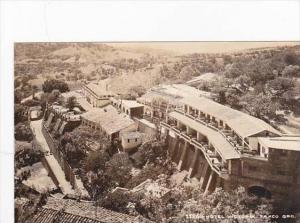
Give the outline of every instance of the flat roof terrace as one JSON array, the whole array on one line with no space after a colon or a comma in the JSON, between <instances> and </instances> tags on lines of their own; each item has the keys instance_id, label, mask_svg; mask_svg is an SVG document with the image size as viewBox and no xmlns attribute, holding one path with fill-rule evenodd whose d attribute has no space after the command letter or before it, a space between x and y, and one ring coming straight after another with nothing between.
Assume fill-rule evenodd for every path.
<instances>
[{"instance_id":1,"label":"flat roof terrace","mask_svg":"<svg viewBox=\"0 0 300 223\"><path fill-rule=\"evenodd\" d=\"M300 137L298 136L287 136L283 137L272 137L274 138L268 137L259 137L258 139L261 144L269 148L285 150L297 151L298 153L300 150Z\"/></svg>"},{"instance_id":2,"label":"flat roof terrace","mask_svg":"<svg viewBox=\"0 0 300 223\"><path fill-rule=\"evenodd\" d=\"M218 132L194 120L178 112L174 111L174 112L169 113L169 117L173 118L179 121L183 124L188 126L198 132L199 132L207 137L209 141L214 147L219 154L224 160L235 159L240 158L240 155L232 145Z\"/></svg>"}]
</instances>

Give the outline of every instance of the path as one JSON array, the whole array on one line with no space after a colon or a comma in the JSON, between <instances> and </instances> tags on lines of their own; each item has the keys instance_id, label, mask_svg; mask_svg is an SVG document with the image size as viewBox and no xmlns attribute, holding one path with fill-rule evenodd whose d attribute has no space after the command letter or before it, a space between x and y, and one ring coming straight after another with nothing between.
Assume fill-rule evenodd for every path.
<instances>
[{"instance_id":1,"label":"path","mask_svg":"<svg viewBox=\"0 0 300 223\"><path fill-rule=\"evenodd\" d=\"M44 152L49 152L49 155L46 155L45 158L59 183L59 186L63 193L64 194L74 194L74 190L72 188L71 184L65 179L65 175L59 164L53 155L50 155L50 149L42 133L42 120L38 120L36 121L31 121L30 126L35 136L37 141L41 146Z\"/></svg>"}]
</instances>

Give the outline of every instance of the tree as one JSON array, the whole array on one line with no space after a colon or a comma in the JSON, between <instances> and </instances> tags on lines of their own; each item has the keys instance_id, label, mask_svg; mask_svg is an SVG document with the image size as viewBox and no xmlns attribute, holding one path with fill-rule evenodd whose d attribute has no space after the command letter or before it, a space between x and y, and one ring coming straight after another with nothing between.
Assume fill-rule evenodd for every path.
<instances>
[{"instance_id":1,"label":"tree","mask_svg":"<svg viewBox=\"0 0 300 223\"><path fill-rule=\"evenodd\" d=\"M84 144L79 144L81 145L75 144L67 143L64 148L64 150L63 150L66 156L66 158L70 165L74 167L78 166L78 165L81 160L83 160L86 155L86 151L85 146Z\"/></svg>"},{"instance_id":2,"label":"tree","mask_svg":"<svg viewBox=\"0 0 300 223\"><path fill-rule=\"evenodd\" d=\"M91 171L96 172L100 169L102 169L102 171L105 167L105 163L109 160L109 156L107 152L105 151L101 151L97 150L99 151L94 151L89 153L87 157L85 158L84 162L85 166L84 166L86 171L88 172Z\"/></svg>"},{"instance_id":3,"label":"tree","mask_svg":"<svg viewBox=\"0 0 300 223\"><path fill-rule=\"evenodd\" d=\"M240 103L243 107L249 114L259 118L267 121L267 119L273 119L277 117L276 111L280 109L280 106L278 102L274 101L273 101L271 97L262 93L258 94L253 93L249 93L241 97Z\"/></svg>"},{"instance_id":4,"label":"tree","mask_svg":"<svg viewBox=\"0 0 300 223\"><path fill-rule=\"evenodd\" d=\"M18 140L22 141L26 141L30 142L33 138L33 135L31 130L27 122L25 123L18 123L15 127L15 139Z\"/></svg>"},{"instance_id":5,"label":"tree","mask_svg":"<svg viewBox=\"0 0 300 223\"><path fill-rule=\"evenodd\" d=\"M287 65L300 65L299 62L300 62L299 58L300 57L296 55L295 52L289 52L284 56L284 60Z\"/></svg>"},{"instance_id":6,"label":"tree","mask_svg":"<svg viewBox=\"0 0 300 223\"><path fill-rule=\"evenodd\" d=\"M139 97L141 97L144 93L145 95L146 91L145 87L144 87L140 85L136 85L132 87L129 89L129 94L136 98Z\"/></svg>"},{"instance_id":7,"label":"tree","mask_svg":"<svg viewBox=\"0 0 300 223\"><path fill-rule=\"evenodd\" d=\"M158 164L162 161L160 160L166 160L167 158L167 151L163 142L153 140L145 143L138 148L138 150L133 156L135 159L136 164L139 168L143 167L146 163L154 163Z\"/></svg>"},{"instance_id":8,"label":"tree","mask_svg":"<svg viewBox=\"0 0 300 223\"><path fill-rule=\"evenodd\" d=\"M243 74L242 71L244 65L239 62L238 62L231 64L227 64L225 67L224 73L225 77L230 78L235 78Z\"/></svg>"},{"instance_id":9,"label":"tree","mask_svg":"<svg viewBox=\"0 0 300 223\"><path fill-rule=\"evenodd\" d=\"M19 169L25 166L32 165L38 162L40 162L43 156L43 152L36 146L33 146L33 143L26 143L26 145L23 141L22 143L18 142L16 146L15 159L15 163L16 169Z\"/></svg>"},{"instance_id":10,"label":"tree","mask_svg":"<svg viewBox=\"0 0 300 223\"><path fill-rule=\"evenodd\" d=\"M118 212L129 214L129 209L128 207L130 203L138 203L139 199L139 197L137 194L133 194L128 192L117 191L113 193L109 193L104 199L101 199L99 205L102 207Z\"/></svg>"},{"instance_id":11,"label":"tree","mask_svg":"<svg viewBox=\"0 0 300 223\"><path fill-rule=\"evenodd\" d=\"M224 63L225 65L233 63L232 62L232 57L229 55L224 55L223 57Z\"/></svg>"},{"instance_id":12,"label":"tree","mask_svg":"<svg viewBox=\"0 0 300 223\"><path fill-rule=\"evenodd\" d=\"M191 198L183 201L183 206L180 211L176 216L178 221L172 221L175 222L189 222L193 219L188 219L187 216L194 215L202 216L217 215L224 217L224 219L210 219L206 218L202 219L200 218L198 222L228 222L228 217L235 215L253 215L255 219L252 218L234 219L234 222L243 222L247 223L254 222L254 220L261 222L271 222L271 219L263 219L259 216L264 215L268 215L272 213L272 208L271 201L262 198L252 197L248 196L247 193L243 187L241 187L231 192L226 192L220 188L218 188L211 194L205 196L200 190L194 190Z\"/></svg>"},{"instance_id":13,"label":"tree","mask_svg":"<svg viewBox=\"0 0 300 223\"><path fill-rule=\"evenodd\" d=\"M14 121L15 125L22 121L25 121L26 119L26 115L23 114L26 114L27 108L27 107L21 104L15 104L14 109Z\"/></svg>"},{"instance_id":14,"label":"tree","mask_svg":"<svg viewBox=\"0 0 300 223\"><path fill-rule=\"evenodd\" d=\"M242 72L249 77L252 83L252 86L254 86L258 83L265 83L265 82L274 78L273 68L270 60L262 60L259 58L258 58L251 60L244 68L242 71Z\"/></svg>"},{"instance_id":15,"label":"tree","mask_svg":"<svg viewBox=\"0 0 300 223\"><path fill-rule=\"evenodd\" d=\"M251 79L247 76L246 75L242 75L238 77L234 80L234 82L233 83L238 87L239 91L243 92L247 92L249 89L251 83Z\"/></svg>"},{"instance_id":16,"label":"tree","mask_svg":"<svg viewBox=\"0 0 300 223\"><path fill-rule=\"evenodd\" d=\"M58 80L54 79L49 79L51 80L46 80L42 86L43 91L46 93L50 93L55 89L59 90L61 93L69 91L69 87L68 87L67 83L66 83L63 81Z\"/></svg>"},{"instance_id":17,"label":"tree","mask_svg":"<svg viewBox=\"0 0 300 223\"><path fill-rule=\"evenodd\" d=\"M267 88L272 96L277 97L282 97L283 94L287 92L292 90L293 89L295 85L293 80L289 78L281 77L279 77L275 79L268 82L268 84Z\"/></svg>"},{"instance_id":18,"label":"tree","mask_svg":"<svg viewBox=\"0 0 300 223\"><path fill-rule=\"evenodd\" d=\"M284 67L284 70L282 71L282 75L288 77L300 77L300 66L298 65L291 65Z\"/></svg>"},{"instance_id":19,"label":"tree","mask_svg":"<svg viewBox=\"0 0 300 223\"><path fill-rule=\"evenodd\" d=\"M77 100L75 96L72 96L68 98L66 102L66 107L70 110L68 111L72 111L77 104Z\"/></svg>"},{"instance_id":20,"label":"tree","mask_svg":"<svg viewBox=\"0 0 300 223\"><path fill-rule=\"evenodd\" d=\"M112 183L116 186L124 187L131 177L131 169L132 167L131 162L127 153L117 153L113 155L113 156L105 165L105 173L109 178Z\"/></svg>"}]
</instances>

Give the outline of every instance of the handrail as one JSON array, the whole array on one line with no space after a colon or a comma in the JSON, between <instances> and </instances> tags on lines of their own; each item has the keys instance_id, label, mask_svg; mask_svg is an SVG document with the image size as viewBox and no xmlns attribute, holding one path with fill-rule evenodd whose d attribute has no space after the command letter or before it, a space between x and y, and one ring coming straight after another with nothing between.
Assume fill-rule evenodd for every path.
<instances>
[{"instance_id":1,"label":"handrail","mask_svg":"<svg viewBox=\"0 0 300 223\"><path fill-rule=\"evenodd\" d=\"M205 149L202 144L200 144L197 140L193 139L184 133L179 131L179 130L174 127L173 127L168 124L164 122L161 122L161 125L170 129L175 130L175 129L178 131L175 131L178 135L188 140L189 140L189 142L198 148L202 151L206 159L210 166L216 173L220 175L222 173L227 173L227 171L223 171L219 169L221 168L215 166L210 159L206 151L206 147Z\"/></svg>"},{"instance_id":2,"label":"handrail","mask_svg":"<svg viewBox=\"0 0 300 223\"><path fill-rule=\"evenodd\" d=\"M212 129L218 132L233 146L236 150L236 151L240 153L240 152L236 146L231 142L230 142L225 134L220 130L214 126L210 125L212 124L206 123L206 122L201 120L197 117L191 116L193 115L188 114L183 111L179 109L176 109L174 110L189 117L190 118L194 119L195 120ZM244 140L239 136L238 136L249 149L250 150L252 150L251 146Z\"/></svg>"}]
</instances>

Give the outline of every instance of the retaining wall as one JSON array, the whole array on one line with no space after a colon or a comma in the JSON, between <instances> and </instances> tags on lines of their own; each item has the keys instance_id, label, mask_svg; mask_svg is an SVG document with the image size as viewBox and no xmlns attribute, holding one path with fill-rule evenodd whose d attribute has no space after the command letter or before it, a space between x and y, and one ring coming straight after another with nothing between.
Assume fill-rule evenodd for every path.
<instances>
[{"instance_id":1,"label":"retaining wall","mask_svg":"<svg viewBox=\"0 0 300 223\"><path fill-rule=\"evenodd\" d=\"M67 179L75 190L76 188L77 190L78 186L76 183L76 177L73 170L69 164L68 163L63 153L61 152L60 147L51 136L50 134L43 123L42 124L42 132L44 136L52 154L53 154L55 158L58 162L65 174L66 179Z\"/></svg>"}]
</instances>

